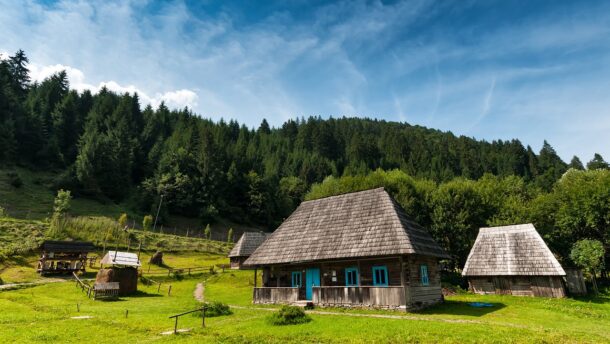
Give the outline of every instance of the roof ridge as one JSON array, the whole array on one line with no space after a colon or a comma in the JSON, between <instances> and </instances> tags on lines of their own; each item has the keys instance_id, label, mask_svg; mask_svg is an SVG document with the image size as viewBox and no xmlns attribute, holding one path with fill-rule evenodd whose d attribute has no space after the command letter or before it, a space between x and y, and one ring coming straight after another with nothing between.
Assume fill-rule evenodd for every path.
<instances>
[{"instance_id":1,"label":"roof ridge","mask_svg":"<svg viewBox=\"0 0 610 344\"><path fill-rule=\"evenodd\" d=\"M350 195L360 193L370 192L382 190L385 191L385 189L382 185L382 187L371 188L363 190L341 193L336 195L332 195L314 199L302 201L301 204L308 203L316 201L325 200L343 196L348 195Z\"/></svg>"}]
</instances>

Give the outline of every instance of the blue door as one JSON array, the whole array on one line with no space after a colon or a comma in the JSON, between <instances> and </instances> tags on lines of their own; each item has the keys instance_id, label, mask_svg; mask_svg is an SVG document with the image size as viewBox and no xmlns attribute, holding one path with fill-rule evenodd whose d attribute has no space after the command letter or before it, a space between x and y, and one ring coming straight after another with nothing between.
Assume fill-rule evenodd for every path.
<instances>
[{"instance_id":1,"label":"blue door","mask_svg":"<svg viewBox=\"0 0 610 344\"><path fill-rule=\"evenodd\" d=\"M312 300L312 296L313 286L320 286L320 269L318 268L310 268L306 269L306 299L308 300Z\"/></svg>"}]
</instances>

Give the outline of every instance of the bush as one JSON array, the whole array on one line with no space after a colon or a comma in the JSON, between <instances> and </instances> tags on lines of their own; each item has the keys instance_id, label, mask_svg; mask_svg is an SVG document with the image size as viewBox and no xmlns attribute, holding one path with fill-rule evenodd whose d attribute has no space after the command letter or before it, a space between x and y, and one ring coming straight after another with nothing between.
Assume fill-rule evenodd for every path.
<instances>
[{"instance_id":1,"label":"bush","mask_svg":"<svg viewBox=\"0 0 610 344\"><path fill-rule=\"evenodd\" d=\"M229 315L233 314L230 308L227 304L221 302L215 301L209 303L205 303L206 310L205 313L206 317L213 317ZM201 315L201 313L198 314Z\"/></svg>"},{"instance_id":2,"label":"bush","mask_svg":"<svg viewBox=\"0 0 610 344\"><path fill-rule=\"evenodd\" d=\"M7 172L7 176L11 185L16 188L20 188L23 184L23 182L19 175L15 172Z\"/></svg>"},{"instance_id":3,"label":"bush","mask_svg":"<svg viewBox=\"0 0 610 344\"><path fill-rule=\"evenodd\" d=\"M6 208L0 207L0 218L4 218L9 216L8 215L5 209Z\"/></svg>"},{"instance_id":4,"label":"bush","mask_svg":"<svg viewBox=\"0 0 610 344\"><path fill-rule=\"evenodd\" d=\"M305 312L302 308L294 306L282 306L278 312L271 315L268 319L269 323L273 325L288 325L308 323L312 320Z\"/></svg>"}]
</instances>

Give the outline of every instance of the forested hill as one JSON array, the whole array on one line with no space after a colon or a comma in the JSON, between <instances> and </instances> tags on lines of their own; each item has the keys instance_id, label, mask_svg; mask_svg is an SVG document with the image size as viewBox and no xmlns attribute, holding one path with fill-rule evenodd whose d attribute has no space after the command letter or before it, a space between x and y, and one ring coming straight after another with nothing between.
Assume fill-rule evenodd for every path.
<instances>
[{"instance_id":1,"label":"forested hill","mask_svg":"<svg viewBox=\"0 0 610 344\"><path fill-rule=\"evenodd\" d=\"M150 212L160 197L164 196L164 212L206 218L222 215L242 221L273 225L288 215L311 185L329 176L362 174L377 169L399 169L415 177L446 181L458 176L476 179L486 173L504 176L516 175L544 189L549 189L568 167L547 142L538 154L516 140L488 142L407 124L356 118L323 119L314 117L287 121L280 128L271 128L265 119L256 130L233 121L213 121L196 116L189 110L171 110L162 104L157 108L141 107L137 94L116 94L104 88L96 94L70 90L65 72L58 73L39 83L30 82L25 53L20 51L0 63L0 162L4 165L15 165L58 171L56 187L69 189L78 194L118 201L128 199L142 212ZM575 157L570 166L583 169L581 162ZM591 163L604 163L601 157Z\"/></svg>"}]
</instances>

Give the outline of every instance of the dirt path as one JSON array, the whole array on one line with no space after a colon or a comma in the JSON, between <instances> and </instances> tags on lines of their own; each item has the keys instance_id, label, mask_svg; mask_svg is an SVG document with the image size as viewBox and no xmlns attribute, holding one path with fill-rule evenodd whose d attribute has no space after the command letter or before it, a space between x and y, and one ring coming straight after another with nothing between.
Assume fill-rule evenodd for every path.
<instances>
[{"instance_id":1,"label":"dirt path","mask_svg":"<svg viewBox=\"0 0 610 344\"><path fill-rule=\"evenodd\" d=\"M205 291L203 283L198 283L196 286L196 288L193 294L195 299L198 301L203 303L204 301L204 293Z\"/></svg>"},{"instance_id":2,"label":"dirt path","mask_svg":"<svg viewBox=\"0 0 610 344\"><path fill-rule=\"evenodd\" d=\"M47 284L51 283L66 282L69 280L59 278L55 278L53 279L49 279L41 280L33 282L13 283L9 283L1 285L0 286L0 291L17 289L26 287L30 287Z\"/></svg>"}]
</instances>

